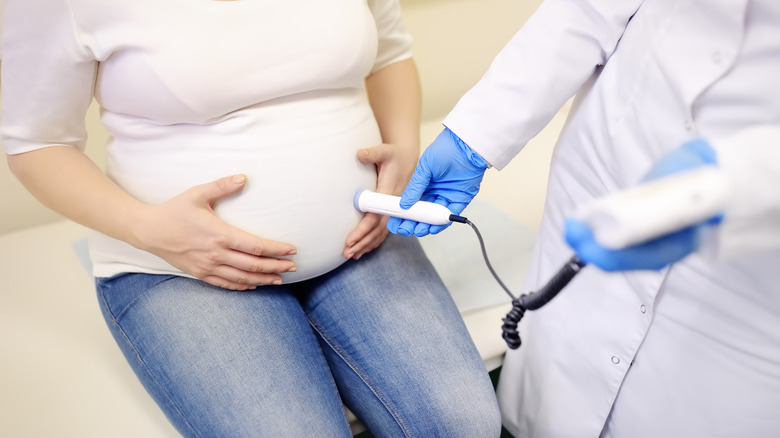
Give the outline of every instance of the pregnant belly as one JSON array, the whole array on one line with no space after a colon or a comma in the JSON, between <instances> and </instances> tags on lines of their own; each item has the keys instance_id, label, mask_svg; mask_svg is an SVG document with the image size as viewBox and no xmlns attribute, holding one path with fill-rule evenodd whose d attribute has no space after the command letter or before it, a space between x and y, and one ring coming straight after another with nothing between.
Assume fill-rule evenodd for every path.
<instances>
[{"instance_id":1,"label":"pregnant belly","mask_svg":"<svg viewBox=\"0 0 780 438\"><path fill-rule=\"evenodd\" d=\"M358 149L374 146L381 141L379 130L370 108L359 90L341 90L304 95L243 109L210 125L148 126L128 132L109 149L108 172L117 183L139 199L150 204L162 203L194 186L239 173L247 174L247 184L241 192L217 201L214 206L215 213L229 224L265 239L293 244L299 253L292 258L297 264L298 272L282 274L285 282L299 281L317 276L336 268L346 260L342 256L348 234L363 216L353 208L353 196L360 190L376 188L376 166L361 164L357 158ZM135 257L126 264L137 263L142 271L168 272L156 264L143 265L146 259Z\"/></svg>"},{"instance_id":2,"label":"pregnant belly","mask_svg":"<svg viewBox=\"0 0 780 438\"><path fill-rule=\"evenodd\" d=\"M219 201L215 206L215 213L228 223L262 238L292 244L297 248L297 254L290 258L297 263L298 272L281 274L285 283L304 280L323 274L341 265L345 260L343 254L348 233L356 227L363 215L353 207L353 196L360 190L376 188L376 167L362 164L356 158L357 148L342 149L310 150L285 164L275 159L272 166L249 167L239 170L247 175L247 184L242 192L230 198Z\"/></svg>"}]
</instances>

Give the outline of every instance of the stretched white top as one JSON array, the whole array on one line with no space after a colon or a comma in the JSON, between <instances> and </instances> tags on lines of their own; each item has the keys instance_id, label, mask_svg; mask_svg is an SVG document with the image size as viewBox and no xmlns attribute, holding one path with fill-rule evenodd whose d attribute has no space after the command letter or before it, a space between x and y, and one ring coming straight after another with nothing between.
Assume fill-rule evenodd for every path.
<instances>
[{"instance_id":1,"label":"stretched white top","mask_svg":"<svg viewBox=\"0 0 780 438\"><path fill-rule=\"evenodd\" d=\"M363 79L373 71L411 56L411 41L403 26L397 0L342 1L337 7L327 2L292 0L271 3L263 1L163 0L102 1L92 0L9 0L6 11L2 75L3 145L10 155L54 145L85 147L84 114L94 96L102 106L102 121L113 138L108 148L107 173L122 187L145 203L160 203L197 184L238 173L246 173L249 183L240 194L217 204L216 213L227 222L259 236L296 245L298 272L283 275L286 283L324 274L342 263L346 236L362 217L351 204L357 190L375 188L376 169L358 162L355 151L381 143L379 131L365 95ZM89 241L95 276L106 277L122 272L183 273L155 256L95 232Z\"/></svg>"}]
</instances>

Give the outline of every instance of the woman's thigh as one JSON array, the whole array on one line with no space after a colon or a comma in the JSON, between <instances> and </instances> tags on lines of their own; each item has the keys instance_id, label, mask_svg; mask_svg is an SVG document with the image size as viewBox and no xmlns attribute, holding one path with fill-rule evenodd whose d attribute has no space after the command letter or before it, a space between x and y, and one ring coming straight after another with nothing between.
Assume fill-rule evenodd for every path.
<instances>
[{"instance_id":1,"label":"woman's thigh","mask_svg":"<svg viewBox=\"0 0 780 438\"><path fill-rule=\"evenodd\" d=\"M217 288L200 281L181 277L138 274L125 275L98 281L98 294L104 316L116 340L139 379L178 430L185 436L270 436L351 436L338 393L318 342L296 298L283 287L264 287L252 292L233 292Z\"/></svg>"},{"instance_id":2,"label":"woman's thigh","mask_svg":"<svg viewBox=\"0 0 780 438\"><path fill-rule=\"evenodd\" d=\"M459 437L496 437L500 435L500 417L491 381L454 302L415 238L391 235L379 248L356 261L351 261L332 273L301 285L310 289L310 295L303 301L311 323L323 341L323 348L345 402L376 436Z\"/></svg>"}]
</instances>

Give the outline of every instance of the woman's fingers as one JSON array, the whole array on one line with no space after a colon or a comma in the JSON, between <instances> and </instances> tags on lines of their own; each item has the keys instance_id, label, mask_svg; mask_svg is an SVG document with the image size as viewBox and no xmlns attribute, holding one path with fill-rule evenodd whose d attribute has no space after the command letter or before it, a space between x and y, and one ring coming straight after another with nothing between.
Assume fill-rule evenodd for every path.
<instances>
[{"instance_id":1,"label":"woman's fingers","mask_svg":"<svg viewBox=\"0 0 780 438\"><path fill-rule=\"evenodd\" d=\"M366 213L355 229L348 236L347 241L347 245L343 253L345 258L352 258L359 259L363 255L378 247L384 240L388 233L386 226L387 217L371 213Z\"/></svg>"},{"instance_id":2,"label":"woman's fingers","mask_svg":"<svg viewBox=\"0 0 780 438\"><path fill-rule=\"evenodd\" d=\"M365 164L380 164L394 157L393 153L392 146L384 143L375 146L358 150L358 160Z\"/></svg>"},{"instance_id":3,"label":"woman's fingers","mask_svg":"<svg viewBox=\"0 0 780 438\"><path fill-rule=\"evenodd\" d=\"M275 274L289 272L295 272L297 268L296 264L291 260L250 254L240 251L227 249L215 254L209 261L214 264L210 269L215 269L221 266L228 266L248 275L255 274Z\"/></svg>"},{"instance_id":4,"label":"woman's fingers","mask_svg":"<svg viewBox=\"0 0 780 438\"><path fill-rule=\"evenodd\" d=\"M196 186L190 189L202 202L211 205L218 200L233 194L243 189L246 183L246 177L243 173L225 177L207 183Z\"/></svg>"},{"instance_id":5,"label":"woman's fingers","mask_svg":"<svg viewBox=\"0 0 780 438\"><path fill-rule=\"evenodd\" d=\"M238 251L223 248L216 250L194 262L190 273L198 278L213 284L230 289L240 290L251 289L258 285L282 284L281 273L297 271L297 266L293 261L252 255Z\"/></svg>"},{"instance_id":6,"label":"woman's fingers","mask_svg":"<svg viewBox=\"0 0 780 438\"><path fill-rule=\"evenodd\" d=\"M387 218L386 218L381 221L381 225L374 229L360 242L359 246L356 246L356 251L353 257L357 259L379 247L386 238L389 233L385 225Z\"/></svg>"},{"instance_id":7,"label":"woman's fingers","mask_svg":"<svg viewBox=\"0 0 780 438\"><path fill-rule=\"evenodd\" d=\"M220 265L212 270L212 273L201 277L202 280L223 288L234 290L254 290L257 286L270 285L277 285L282 284L282 277L277 273L259 273L242 270L230 265Z\"/></svg>"},{"instance_id":8,"label":"woman's fingers","mask_svg":"<svg viewBox=\"0 0 780 438\"><path fill-rule=\"evenodd\" d=\"M218 243L208 252L204 252L205 257L200 258L200 264L195 274L199 278L222 287L235 290L242 290L251 289L258 285L281 284L282 280L281 273L298 271L294 261L284 258L296 254L297 250L290 244L264 239L226 225L226 231L229 236L223 243Z\"/></svg>"},{"instance_id":9,"label":"woman's fingers","mask_svg":"<svg viewBox=\"0 0 780 438\"><path fill-rule=\"evenodd\" d=\"M251 234L235 229L236 233L231 242L227 247L231 249L256 256L269 257L285 257L295 255L298 251L293 245L286 243L270 240L263 239Z\"/></svg>"},{"instance_id":10,"label":"woman's fingers","mask_svg":"<svg viewBox=\"0 0 780 438\"><path fill-rule=\"evenodd\" d=\"M363 163L377 165L377 181L376 192L397 195L403 191L415 167L417 154L408 154L405 149L395 145L382 143L373 147L360 149L357 154L359 160ZM347 237L345 249L343 253L345 258L353 258L358 259L379 246L389 234L386 225L389 217L366 213L356 228Z\"/></svg>"}]
</instances>

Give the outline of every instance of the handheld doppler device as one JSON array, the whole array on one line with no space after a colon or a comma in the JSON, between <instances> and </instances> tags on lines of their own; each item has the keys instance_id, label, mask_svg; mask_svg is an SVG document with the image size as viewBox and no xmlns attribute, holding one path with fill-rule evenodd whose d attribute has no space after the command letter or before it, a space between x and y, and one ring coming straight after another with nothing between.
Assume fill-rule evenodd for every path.
<instances>
[{"instance_id":1,"label":"handheld doppler device","mask_svg":"<svg viewBox=\"0 0 780 438\"><path fill-rule=\"evenodd\" d=\"M645 242L677 230L700 223L717 215L724 210L729 194L728 185L725 179L715 167L705 166L701 168L657 179L594 201L582 207L575 213L575 217L588 225L593 231L594 237L602 246L613 249L619 249ZM442 225L452 222L466 223L472 227L477 235L486 264L492 275L512 300L512 309L503 320L503 338L511 349L519 349L521 342L517 326L526 310L536 310L552 300L586 265L574 254L540 290L515 297L495 272L488 258L482 236L474 224L464 217L452 214L445 206L420 200L407 210L400 207L400 197L381 194L369 191L361 191L355 196L354 203L357 210L402 218L433 225Z\"/></svg>"},{"instance_id":2,"label":"handheld doppler device","mask_svg":"<svg viewBox=\"0 0 780 438\"><path fill-rule=\"evenodd\" d=\"M419 201L407 210L400 207L400 197L396 196L378 193L366 190L357 193L354 199L354 205L356 209L362 212L368 212L401 218L434 225L444 225L455 220L451 217L459 218L451 212L448 208L442 205L424 201Z\"/></svg>"},{"instance_id":3,"label":"handheld doppler device","mask_svg":"<svg viewBox=\"0 0 780 438\"><path fill-rule=\"evenodd\" d=\"M574 216L589 226L593 232L595 238L602 246L612 249L619 249L638 244L704 221L717 215L724 210L729 194L728 184L718 169L713 166L704 166L699 168L666 176L596 200L578 209Z\"/></svg>"}]
</instances>

